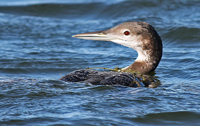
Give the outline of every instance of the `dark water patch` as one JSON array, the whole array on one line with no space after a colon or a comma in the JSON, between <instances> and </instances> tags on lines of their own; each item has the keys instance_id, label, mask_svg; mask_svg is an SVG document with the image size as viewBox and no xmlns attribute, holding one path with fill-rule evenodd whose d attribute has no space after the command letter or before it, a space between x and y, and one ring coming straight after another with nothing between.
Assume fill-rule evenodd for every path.
<instances>
[{"instance_id":1,"label":"dark water patch","mask_svg":"<svg viewBox=\"0 0 200 126\"><path fill-rule=\"evenodd\" d=\"M191 46L193 44L197 45L195 46L200 46L200 45L197 44L196 41L200 41L199 37L198 36L200 33L200 29L198 28L181 27L180 27L176 27L178 28L174 28L166 29L167 33L163 35L162 36L164 41L166 41L168 43L172 42L171 43L177 42L177 44L187 44Z\"/></svg>"},{"instance_id":2,"label":"dark water patch","mask_svg":"<svg viewBox=\"0 0 200 126\"><path fill-rule=\"evenodd\" d=\"M21 6L4 6L0 7L0 11L1 13L5 13L21 15L28 15L32 16L45 17L70 18L77 18L77 14L79 15L78 18L85 17L83 18L90 17L93 13L93 12L89 10L95 9L98 13L98 9L99 11L106 5L102 3L90 3L88 4L44 4ZM89 8L91 9L88 9Z\"/></svg>"},{"instance_id":3,"label":"dark water patch","mask_svg":"<svg viewBox=\"0 0 200 126\"><path fill-rule=\"evenodd\" d=\"M147 125L156 125L154 124L159 125L188 125L192 124L199 125L199 123L198 119L200 118L200 114L195 112L181 111L179 112L170 112L162 113L148 114L142 117L140 117L132 119L130 117L130 120L134 121L140 124Z\"/></svg>"},{"instance_id":4,"label":"dark water patch","mask_svg":"<svg viewBox=\"0 0 200 126\"><path fill-rule=\"evenodd\" d=\"M134 18L137 17L141 20L146 20L146 18L142 15L149 15L149 17L160 18L158 17L165 13L166 15L170 16L178 10L180 10L185 7L189 8L193 7L198 7L200 3L197 1L170 1L154 0L152 1L128 1L116 2L111 4L107 4L102 2L93 2L89 3L73 4L63 4L55 3L39 4L20 6L1 6L0 8L0 12L3 13L13 14L20 15L25 15L43 17L70 18L70 19L74 18L78 18L93 19L107 18L108 19L123 17L130 17ZM190 10L193 11L198 11L196 10Z\"/></svg>"}]
</instances>

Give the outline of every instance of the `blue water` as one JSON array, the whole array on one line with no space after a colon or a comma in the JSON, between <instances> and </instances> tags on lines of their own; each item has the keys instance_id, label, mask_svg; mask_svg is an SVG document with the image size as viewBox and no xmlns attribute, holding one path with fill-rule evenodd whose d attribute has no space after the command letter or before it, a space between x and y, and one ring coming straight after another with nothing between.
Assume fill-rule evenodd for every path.
<instances>
[{"instance_id":1,"label":"blue water","mask_svg":"<svg viewBox=\"0 0 200 126\"><path fill-rule=\"evenodd\" d=\"M13 1L1 0L0 3L0 109L0 125L88 125L191 125L200 125L200 83L199 79L200 73L200 1L188 1L184 0L170 1L154 0L150 1L142 0L138 1L122 0L113 1L99 0L79 0L75 1L53 0L47 0L43 1L35 0L23 0ZM103 30L110 28L125 21L131 21L144 21L150 23L157 30L163 41L163 56L159 65L155 71L155 76L160 80L161 84L158 88L136 88L116 86L96 86L84 83L71 83L59 81L60 77L74 70L90 67L105 67L110 68L121 67L125 67L133 63L137 55L136 51L126 47L110 42L81 40L70 36L80 33Z\"/></svg>"}]
</instances>

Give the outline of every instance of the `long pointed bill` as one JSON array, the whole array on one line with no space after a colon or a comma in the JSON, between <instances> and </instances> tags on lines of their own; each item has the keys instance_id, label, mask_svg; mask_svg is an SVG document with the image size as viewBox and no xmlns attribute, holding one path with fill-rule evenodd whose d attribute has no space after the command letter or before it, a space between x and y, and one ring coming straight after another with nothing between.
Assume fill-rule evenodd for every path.
<instances>
[{"instance_id":1,"label":"long pointed bill","mask_svg":"<svg viewBox=\"0 0 200 126\"><path fill-rule=\"evenodd\" d=\"M111 41L116 38L113 37L108 35L107 36L104 32L103 34L103 31L95 31L97 32L92 32L84 33L71 36L73 37L83 39L89 40L93 40L106 41Z\"/></svg>"}]
</instances>

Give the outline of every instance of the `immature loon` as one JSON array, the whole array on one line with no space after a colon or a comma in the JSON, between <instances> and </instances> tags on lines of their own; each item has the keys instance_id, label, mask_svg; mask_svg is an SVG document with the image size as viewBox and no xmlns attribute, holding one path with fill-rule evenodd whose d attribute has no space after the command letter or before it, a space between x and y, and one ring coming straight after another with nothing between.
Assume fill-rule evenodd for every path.
<instances>
[{"instance_id":1,"label":"immature loon","mask_svg":"<svg viewBox=\"0 0 200 126\"><path fill-rule=\"evenodd\" d=\"M92 40L109 41L126 46L133 49L137 51L138 56L134 63L127 67L122 68L120 72L108 71L100 71L89 69L76 70L60 78L60 80L68 82L80 82L78 81L99 85L120 85L136 87L140 86L144 86L148 87L154 81L151 76L145 75L141 75L150 73L154 71L158 65L161 59L162 55L162 41L160 37L154 28L149 24L145 22L128 21L107 30L102 31L92 32L79 34L72 36L74 37L82 39ZM129 73L131 71L136 71L142 74L137 74Z\"/></svg>"}]
</instances>

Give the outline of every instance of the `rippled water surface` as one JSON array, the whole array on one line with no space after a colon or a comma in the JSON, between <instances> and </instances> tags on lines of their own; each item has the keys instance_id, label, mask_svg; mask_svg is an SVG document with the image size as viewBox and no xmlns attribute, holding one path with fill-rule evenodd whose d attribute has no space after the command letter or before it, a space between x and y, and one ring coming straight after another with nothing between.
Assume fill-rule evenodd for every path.
<instances>
[{"instance_id":1,"label":"rippled water surface","mask_svg":"<svg viewBox=\"0 0 200 126\"><path fill-rule=\"evenodd\" d=\"M0 0L0 109L0 125L56 125L60 124L69 125L173 125L200 125L200 18L200 2L183 0L171 1L154 0L150 1L142 0L138 1L134 0L119 0L115 1L97 0L79 0L75 1L65 0L48 0L44 1L34 0L24 0L14 1ZM128 20L139 21L144 21L153 25L160 35L163 41L163 57L158 67L155 72L155 76L161 81L161 85L156 88L134 88L118 86L98 86L82 83L67 83L57 80L62 76L74 70L90 67L105 67L110 68L121 67L125 67L131 64L137 56L137 53L132 49L110 42L81 40L70 37L75 34L107 29Z\"/></svg>"}]
</instances>

